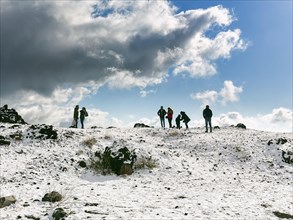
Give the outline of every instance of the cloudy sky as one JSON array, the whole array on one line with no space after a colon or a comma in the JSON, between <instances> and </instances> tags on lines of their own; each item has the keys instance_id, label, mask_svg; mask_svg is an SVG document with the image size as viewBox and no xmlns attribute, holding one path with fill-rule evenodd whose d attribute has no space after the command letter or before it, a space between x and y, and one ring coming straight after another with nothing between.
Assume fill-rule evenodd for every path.
<instances>
[{"instance_id":1,"label":"cloudy sky","mask_svg":"<svg viewBox=\"0 0 293 220\"><path fill-rule=\"evenodd\" d=\"M173 108L175 116L181 111L185 111L192 119L191 126L203 126L202 112L204 105L209 104L214 113L213 125L224 126L241 122L254 129L277 131L292 131L292 1L186 1L182 0L172 1L107 1L38 1L28 0L24 1L4 0L1 4L1 105L7 104L18 111L27 122L52 124L56 126L67 127L71 124L74 106L78 104L87 108L89 113L85 126L132 126L136 122L144 122L150 125L159 126L157 112L160 106Z\"/></svg>"}]
</instances>

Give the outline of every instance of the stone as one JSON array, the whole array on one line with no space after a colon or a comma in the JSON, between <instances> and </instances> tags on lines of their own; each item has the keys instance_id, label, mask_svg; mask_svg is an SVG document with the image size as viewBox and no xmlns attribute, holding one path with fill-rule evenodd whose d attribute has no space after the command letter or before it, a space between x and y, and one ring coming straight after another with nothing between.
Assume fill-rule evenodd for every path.
<instances>
[{"instance_id":1,"label":"stone","mask_svg":"<svg viewBox=\"0 0 293 220\"><path fill-rule=\"evenodd\" d=\"M238 128L246 129L246 127L243 123L239 123L235 126Z\"/></svg>"},{"instance_id":2,"label":"stone","mask_svg":"<svg viewBox=\"0 0 293 220\"><path fill-rule=\"evenodd\" d=\"M49 193L46 193L44 197L43 196L42 201L55 202L61 201L62 197L63 196L59 193L55 191L53 191Z\"/></svg>"},{"instance_id":3,"label":"stone","mask_svg":"<svg viewBox=\"0 0 293 220\"><path fill-rule=\"evenodd\" d=\"M136 123L134 126L134 128L145 128L145 127L149 128L151 126L146 125L143 123Z\"/></svg>"},{"instance_id":4,"label":"stone","mask_svg":"<svg viewBox=\"0 0 293 220\"><path fill-rule=\"evenodd\" d=\"M79 161L78 163L80 167L85 168L87 167L86 162L84 161Z\"/></svg>"},{"instance_id":5,"label":"stone","mask_svg":"<svg viewBox=\"0 0 293 220\"><path fill-rule=\"evenodd\" d=\"M39 139L43 140L48 139L57 139L58 135L56 130L53 130L53 126L51 125L47 125L43 124L41 125L31 125L29 128L28 137L34 139Z\"/></svg>"},{"instance_id":6,"label":"stone","mask_svg":"<svg viewBox=\"0 0 293 220\"><path fill-rule=\"evenodd\" d=\"M278 211L274 211L273 214L279 218L289 219L293 219L293 215L287 214L288 213L283 213Z\"/></svg>"},{"instance_id":7,"label":"stone","mask_svg":"<svg viewBox=\"0 0 293 220\"><path fill-rule=\"evenodd\" d=\"M121 168L120 169L120 175L130 175L134 172L133 171L131 164L122 164Z\"/></svg>"},{"instance_id":8,"label":"stone","mask_svg":"<svg viewBox=\"0 0 293 220\"><path fill-rule=\"evenodd\" d=\"M128 175L132 174L133 170L132 168L135 161L136 161L137 157L134 151L131 151L124 145L127 144L122 141L119 142L115 141L111 147L106 147L104 151L105 152L95 152L95 157L91 165L91 166L95 171L100 172L105 175L105 174L114 173L118 175L122 175L126 174Z\"/></svg>"},{"instance_id":9,"label":"stone","mask_svg":"<svg viewBox=\"0 0 293 220\"><path fill-rule=\"evenodd\" d=\"M6 207L12 205L10 204L14 204L16 202L16 198L12 195L12 196L1 197L0 200L0 208Z\"/></svg>"},{"instance_id":10,"label":"stone","mask_svg":"<svg viewBox=\"0 0 293 220\"><path fill-rule=\"evenodd\" d=\"M52 216L54 220L64 220L67 215L67 213L63 210L65 209L60 208L56 208L53 213Z\"/></svg>"}]
</instances>

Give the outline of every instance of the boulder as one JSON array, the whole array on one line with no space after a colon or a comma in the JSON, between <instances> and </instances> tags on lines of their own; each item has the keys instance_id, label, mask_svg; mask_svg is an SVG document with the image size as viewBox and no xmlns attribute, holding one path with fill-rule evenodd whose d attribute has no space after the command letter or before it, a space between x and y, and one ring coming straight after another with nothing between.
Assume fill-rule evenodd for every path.
<instances>
[{"instance_id":1,"label":"boulder","mask_svg":"<svg viewBox=\"0 0 293 220\"><path fill-rule=\"evenodd\" d=\"M246 129L246 127L243 123L239 123L235 126L238 128Z\"/></svg>"},{"instance_id":2,"label":"boulder","mask_svg":"<svg viewBox=\"0 0 293 220\"><path fill-rule=\"evenodd\" d=\"M55 191L53 191L49 193L46 193L42 199L42 201L55 202L61 201L62 197L63 196L59 193Z\"/></svg>"},{"instance_id":3,"label":"boulder","mask_svg":"<svg viewBox=\"0 0 293 220\"><path fill-rule=\"evenodd\" d=\"M52 216L54 220L64 220L67 215L67 213L63 210L65 209L60 208L56 208L53 213Z\"/></svg>"},{"instance_id":4,"label":"boulder","mask_svg":"<svg viewBox=\"0 0 293 220\"><path fill-rule=\"evenodd\" d=\"M13 196L8 196L4 197L0 197L0 208L6 207L12 205L10 204L14 204L16 201L15 197Z\"/></svg>"},{"instance_id":5,"label":"boulder","mask_svg":"<svg viewBox=\"0 0 293 220\"><path fill-rule=\"evenodd\" d=\"M134 128L145 128L145 127L149 128L151 126L146 125L143 123L136 123L134 126Z\"/></svg>"}]
</instances>

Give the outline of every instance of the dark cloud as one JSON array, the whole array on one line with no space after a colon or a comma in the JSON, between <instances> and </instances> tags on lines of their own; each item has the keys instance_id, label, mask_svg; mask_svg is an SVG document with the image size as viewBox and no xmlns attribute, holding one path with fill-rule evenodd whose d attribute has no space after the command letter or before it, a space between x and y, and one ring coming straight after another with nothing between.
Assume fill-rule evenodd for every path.
<instances>
[{"instance_id":1,"label":"dark cloud","mask_svg":"<svg viewBox=\"0 0 293 220\"><path fill-rule=\"evenodd\" d=\"M120 34L126 36L126 40L121 40L111 34L118 30L111 26L110 17L115 19L114 10L107 14L107 18L101 17L93 18L92 22L87 22L73 25L61 16L56 16L56 10L67 10L50 2L40 2L36 3L32 1L12 1L1 3L1 96L5 96L19 90L32 90L44 95L50 95L55 88L64 84L72 84L85 83L89 81L100 82L105 81L116 72L108 70L113 68L119 71L125 71L133 73L133 77L153 77L159 72L167 72L169 67L176 62L176 57L165 59L163 65L156 65L156 58L159 52L163 53L178 48L184 48L190 39L195 35L208 27L214 20L210 13L204 13L195 16L192 12L180 15L183 20L182 25L174 28L167 33L152 30L152 26L138 27L136 33L124 33L122 28ZM107 32L106 35L99 34L99 30ZM91 16L90 13L84 16Z\"/></svg>"},{"instance_id":2,"label":"dark cloud","mask_svg":"<svg viewBox=\"0 0 293 220\"><path fill-rule=\"evenodd\" d=\"M0 6L5 8L1 12L1 95L5 95L10 93L19 89L29 90L33 90L45 95L49 95L55 87L63 83L76 83L104 77L102 70L108 65L106 61L88 56L86 49L80 45L70 42L70 35L74 33L68 27L49 14L50 9L50 5L46 4L34 5L29 1L20 3L13 3L5 10L6 5L2 2Z\"/></svg>"}]
</instances>

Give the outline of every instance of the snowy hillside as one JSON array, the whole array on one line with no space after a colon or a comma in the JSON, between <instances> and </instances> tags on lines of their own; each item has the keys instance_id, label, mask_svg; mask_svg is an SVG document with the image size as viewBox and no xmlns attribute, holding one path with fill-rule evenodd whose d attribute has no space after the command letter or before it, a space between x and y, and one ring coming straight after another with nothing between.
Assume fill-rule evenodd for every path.
<instances>
[{"instance_id":1,"label":"snowy hillside","mask_svg":"<svg viewBox=\"0 0 293 220\"><path fill-rule=\"evenodd\" d=\"M0 197L15 196L16 202L6 207L0 208L0 219L53 219L52 214L58 208L62 208L66 213L65 219L74 219L78 220L89 219L269 219L290 218L293 214L293 187L292 183L293 165L282 160L282 150L286 153L286 157L291 156L293 139L292 133L275 133L241 129L233 127L216 129L213 133L204 133L204 128L192 128L188 130L163 129L157 128L105 128L87 129L53 128L50 138L46 139L29 125L15 125L1 123L0 127L1 143L0 148L1 170L0 185L1 183ZM89 166L97 151L102 151L108 146L113 146L113 142L136 152L137 161L148 160L153 168L142 167L138 168L137 163L132 175L124 176L95 174ZM62 200L56 203L41 201L45 194L54 191L59 192L62 196ZM84 161L87 167L82 167L80 161ZM57 136L53 136L56 129Z\"/></svg>"}]
</instances>

